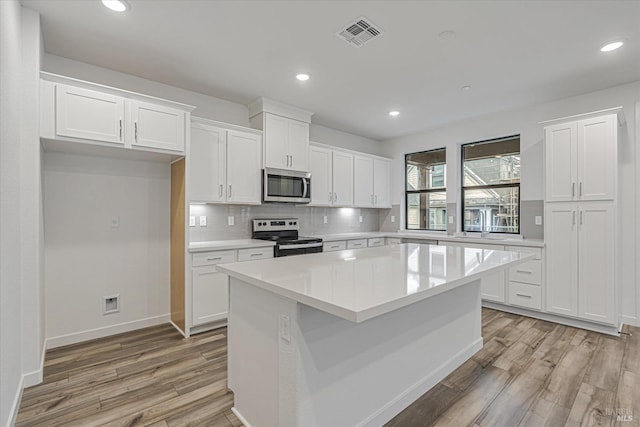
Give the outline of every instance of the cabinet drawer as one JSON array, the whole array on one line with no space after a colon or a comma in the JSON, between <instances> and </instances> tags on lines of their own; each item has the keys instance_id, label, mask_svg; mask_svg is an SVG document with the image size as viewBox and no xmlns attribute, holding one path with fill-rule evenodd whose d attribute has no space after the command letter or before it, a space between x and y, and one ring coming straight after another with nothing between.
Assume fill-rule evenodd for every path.
<instances>
[{"instance_id":1,"label":"cabinet drawer","mask_svg":"<svg viewBox=\"0 0 640 427\"><path fill-rule=\"evenodd\" d=\"M385 242L384 238L372 238L368 239L368 246L371 247L382 246L386 243Z\"/></svg>"},{"instance_id":2,"label":"cabinet drawer","mask_svg":"<svg viewBox=\"0 0 640 427\"><path fill-rule=\"evenodd\" d=\"M509 288L509 304L511 305L524 307L538 310L542 310L541 297L541 287L539 286L510 281L508 286Z\"/></svg>"},{"instance_id":3,"label":"cabinet drawer","mask_svg":"<svg viewBox=\"0 0 640 427\"><path fill-rule=\"evenodd\" d=\"M347 248L350 249L363 248L367 247L367 239L360 239L356 240L348 240L347 243Z\"/></svg>"},{"instance_id":4,"label":"cabinet drawer","mask_svg":"<svg viewBox=\"0 0 640 427\"><path fill-rule=\"evenodd\" d=\"M537 285L541 285L542 279L542 262L540 261L533 260L520 264L509 269L509 280L519 282Z\"/></svg>"},{"instance_id":5,"label":"cabinet drawer","mask_svg":"<svg viewBox=\"0 0 640 427\"><path fill-rule=\"evenodd\" d=\"M325 242L323 245L323 251L326 252L337 251L346 249L347 246L346 241L334 241L332 242Z\"/></svg>"},{"instance_id":6,"label":"cabinet drawer","mask_svg":"<svg viewBox=\"0 0 640 427\"><path fill-rule=\"evenodd\" d=\"M540 248L527 247L515 246L507 246L506 245L505 250L510 251L516 251L521 252L532 253L536 254L534 260L538 260L538 261L542 259L542 249Z\"/></svg>"},{"instance_id":7,"label":"cabinet drawer","mask_svg":"<svg viewBox=\"0 0 640 427\"><path fill-rule=\"evenodd\" d=\"M226 263L235 262L236 258L236 251L215 251L211 252L196 253L192 255L192 266L195 267L209 265L213 265L222 263Z\"/></svg>"},{"instance_id":8,"label":"cabinet drawer","mask_svg":"<svg viewBox=\"0 0 640 427\"><path fill-rule=\"evenodd\" d=\"M386 240L388 245L396 244L400 244L402 243L401 239L397 238L387 238Z\"/></svg>"},{"instance_id":9,"label":"cabinet drawer","mask_svg":"<svg viewBox=\"0 0 640 427\"><path fill-rule=\"evenodd\" d=\"M244 249L238 250L238 262L246 261L263 259L272 258L274 254L273 247L263 247L261 248L256 248Z\"/></svg>"}]
</instances>

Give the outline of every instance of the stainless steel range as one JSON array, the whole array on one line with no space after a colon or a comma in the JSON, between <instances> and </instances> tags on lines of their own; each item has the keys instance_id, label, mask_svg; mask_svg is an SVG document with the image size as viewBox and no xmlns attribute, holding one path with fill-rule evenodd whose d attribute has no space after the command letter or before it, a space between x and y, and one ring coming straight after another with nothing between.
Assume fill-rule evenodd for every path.
<instances>
[{"instance_id":1,"label":"stainless steel range","mask_svg":"<svg viewBox=\"0 0 640 427\"><path fill-rule=\"evenodd\" d=\"M298 235L299 225L298 219L294 218L285 218L283 219L254 219L252 222L252 238L257 239L275 241L274 256L278 257L313 253L322 252L323 244L321 238L301 237Z\"/></svg>"}]
</instances>

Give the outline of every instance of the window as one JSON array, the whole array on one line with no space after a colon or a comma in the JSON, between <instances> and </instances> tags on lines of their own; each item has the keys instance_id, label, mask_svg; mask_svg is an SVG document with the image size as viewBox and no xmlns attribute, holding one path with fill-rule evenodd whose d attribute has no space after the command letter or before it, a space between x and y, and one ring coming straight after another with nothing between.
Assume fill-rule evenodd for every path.
<instances>
[{"instance_id":1,"label":"window","mask_svg":"<svg viewBox=\"0 0 640 427\"><path fill-rule=\"evenodd\" d=\"M519 135L462 145L462 203L463 231L485 231L497 233L519 233L520 177L520 139Z\"/></svg>"},{"instance_id":2,"label":"window","mask_svg":"<svg viewBox=\"0 0 640 427\"><path fill-rule=\"evenodd\" d=\"M446 149L440 149L409 154L405 155L406 173L406 181L405 185L406 195L406 228L414 230L446 230Z\"/></svg>"}]
</instances>

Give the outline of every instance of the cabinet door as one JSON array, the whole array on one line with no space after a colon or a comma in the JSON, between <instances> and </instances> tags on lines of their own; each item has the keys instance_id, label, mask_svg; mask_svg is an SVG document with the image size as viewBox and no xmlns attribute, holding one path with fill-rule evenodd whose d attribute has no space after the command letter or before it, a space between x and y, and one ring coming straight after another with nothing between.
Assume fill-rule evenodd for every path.
<instances>
[{"instance_id":1,"label":"cabinet door","mask_svg":"<svg viewBox=\"0 0 640 427\"><path fill-rule=\"evenodd\" d=\"M374 181L374 206L380 208L391 208L391 162L386 160L378 159L374 159L373 177Z\"/></svg>"},{"instance_id":2,"label":"cabinet door","mask_svg":"<svg viewBox=\"0 0 640 427\"><path fill-rule=\"evenodd\" d=\"M191 137L189 161L190 181L190 192L189 196L191 201L210 202L224 202L226 198L226 130L194 124L191 129Z\"/></svg>"},{"instance_id":3,"label":"cabinet door","mask_svg":"<svg viewBox=\"0 0 640 427\"><path fill-rule=\"evenodd\" d=\"M59 84L56 88L56 134L60 136L78 138L120 144L124 144L123 130L124 110L124 99L117 96L76 87Z\"/></svg>"},{"instance_id":4,"label":"cabinet door","mask_svg":"<svg viewBox=\"0 0 640 427\"><path fill-rule=\"evenodd\" d=\"M262 137L259 135L234 131L227 131L227 201L231 203L250 204L261 204L261 169Z\"/></svg>"},{"instance_id":5,"label":"cabinet door","mask_svg":"<svg viewBox=\"0 0 640 427\"><path fill-rule=\"evenodd\" d=\"M132 146L152 148L180 152L184 152L185 142L185 112L172 108L139 101L131 101L131 118Z\"/></svg>"},{"instance_id":6,"label":"cabinet door","mask_svg":"<svg viewBox=\"0 0 640 427\"><path fill-rule=\"evenodd\" d=\"M545 178L546 186L545 199L548 201L571 201L575 199L577 194L577 127L576 123L569 123L552 126L545 128Z\"/></svg>"},{"instance_id":7,"label":"cabinet door","mask_svg":"<svg viewBox=\"0 0 640 427\"><path fill-rule=\"evenodd\" d=\"M309 171L311 174L311 201L310 205L321 206L330 206L332 199L332 151L323 148L311 146L309 152L310 167Z\"/></svg>"},{"instance_id":8,"label":"cabinet door","mask_svg":"<svg viewBox=\"0 0 640 427\"><path fill-rule=\"evenodd\" d=\"M289 162L289 119L267 113L265 113L264 138L265 136L265 166L273 168L287 169Z\"/></svg>"},{"instance_id":9,"label":"cabinet door","mask_svg":"<svg viewBox=\"0 0 640 427\"><path fill-rule=\"evenodd\" d=\"M309 170L309 162L308 158L309 152L309 124L295 120L289 119L288 123L289 147L288 151L289 157L289 169L305 172Z\"/></svg>"},{"instance_id":10,"label":"cabinet door","mask_svg":"<svg viewBox=\"0 0 640 427\"><path fill-rule=\"evenodd\" d=\"M195 326L214 321L226 319L228 311L228 276L217 271L215 267L204 267L192 269L192 325Z\"/></svg>"},{"instance_id":11,"label":"cabinet door","mask_svg":"<svg viewBox=\"0 0 640 427\"><path fill-rule=\"evenodd\" d=\"M374 170L372 157L354 156L354 207L373 207L374 203L374 189L373 174Z\"/></svg>"},{"instance_id":12,"label":"cabinet door","mask_svg":"<svg viewBox=\"0 0 640 427\"><path fill-rule=\"evenodd\" d=\"M579 281L578 296L579 317L590 320L611 324L616 324L615 309L616 288L615 283L615 217L612 203L588 203L580 205L578 223L579 221L578 243L579 264L578 277Z\"/></svg>"},{"instance_id":13,"label":"cabinet door","mask_svg":"<svg viewBox=\"0 0 640 427\"><path fill-rule=\"evenodd\" d=\"M353 206L353 155L346 153L334 151L332 156L333 160L332 180L333 184L333 206L338 206L349 207Z\"/></svg>"},{"instance_id":14,"label":"cabinet door","mask_svg":"<svg viewBox=\"0 0 640 427\"><path fill-rule=\"evenodd\" d=\"M611 200L615 199L616 185L617 139L616 134L617 130L616 115L609 115L580 121L577 126L578 138L578 196L580 200Z\"/></svg>"},{"instance_id":15,"label":"cabinet door","mask_svg":"<svg viewBox=\"0 0 640 427\"><path fill-rule=\"evenodd\" d=\"M545 228L546 254L546 281L547 311L564 315L577 316L578 285L577 234L577 209L574 203L555 203L545 206Z\"/></svg>"}]
</instances>

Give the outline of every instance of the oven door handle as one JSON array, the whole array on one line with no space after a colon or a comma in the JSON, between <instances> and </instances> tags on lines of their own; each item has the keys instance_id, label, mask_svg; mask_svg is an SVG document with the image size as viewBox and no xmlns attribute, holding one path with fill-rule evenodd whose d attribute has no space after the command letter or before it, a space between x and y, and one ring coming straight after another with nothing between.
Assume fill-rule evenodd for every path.
<instances>
[{"instance_id":1,"label":"oven door handle","mask_svg":"<svg viewBox=\"0 0 640 427\"><path fill-rule=\"evenodd\" d=\"M278 245L278 250L283 251L283 250L296 249L312 248L317 247L322 247L323 243L321 242L313 242L315 243L296 244L292 244Z\"/></svg>"}]
</instances>

